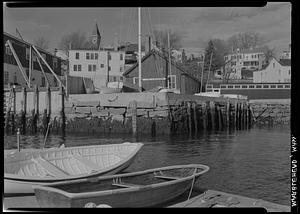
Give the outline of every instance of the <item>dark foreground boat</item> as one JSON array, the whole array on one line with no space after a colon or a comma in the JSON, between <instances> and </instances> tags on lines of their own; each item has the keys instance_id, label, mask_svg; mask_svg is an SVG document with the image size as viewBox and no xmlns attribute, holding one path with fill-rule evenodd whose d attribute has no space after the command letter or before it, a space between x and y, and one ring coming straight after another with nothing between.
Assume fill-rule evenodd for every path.
<instances>
[{"instance_id":1,"label":"dark foreground boat","mask_svg":"<svg viewBox=\"0 0 300 214\"><path fill-rule=\"evenodd\" d=\"M171 200L179 196L191 188L194 182L203 174L209 170L209 167L205 165L195 164L191 164L189 165L183 165L171 166L130 173L83 179L65 182L58 182L50 185L42 186L35 186L34 188L36 199L41 207L88 207L91 205L107 205L111 207L152 207Z\"/></svg>"},{"instance_id":2,"label":"dark foreground boat","mask_svg":"<svg viewBox=\"0 0 300 214\"><path fill-rule=\"evenodd\" d=\"M45 185L60 181L65 181L103 175L113 175L125 169L131 164L143 145L142 143L123 143L119 144L97 145L88 146L70 147L65 148L43 149L22 150L14 153L9 152L5 152L4 161L4 192L5 196L25 194L32 194L34 193L32 185Z\"/></svg>"}]
</instances>

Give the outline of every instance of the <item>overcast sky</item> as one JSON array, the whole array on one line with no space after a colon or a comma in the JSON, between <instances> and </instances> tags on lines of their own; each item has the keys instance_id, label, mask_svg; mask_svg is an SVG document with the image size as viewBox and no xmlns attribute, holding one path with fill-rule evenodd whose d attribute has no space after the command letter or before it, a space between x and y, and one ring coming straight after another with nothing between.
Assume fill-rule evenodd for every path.
<instances>
[{"instance_id":1,"label":"overcast sky","mask_svg":"<svg viewBox=\"0 0 300 214\"><path fill-rule=\"evenodd\" d=\"M286 49L291 42L291 4L287 2L281 3L269 3L264 7L217 7L211 8L199 7L187 8L169 7L161 8L157 7L151 8L142 8L142 32L143 38L155 28L168 29L176 31L182 35L182 47L187 48L205 48L208 39L215 38L226 39L232 35L241 32L251 31L260 33L266 39L266 44L278 51ZM50 41L50 50L56 48L62 37L67 34L76 31L84 32L86 36L90 36L96 20L100 29L103 45L112 45L116 34L119 40L137 43L137 34L138 30L137 15L137 8L33 8L9 8L3 5L4 25L4 31L16 35L16 27L21 32L23 39L29 42L33 42L38 36L42 36Z\"/></svg>"}]
</instances>

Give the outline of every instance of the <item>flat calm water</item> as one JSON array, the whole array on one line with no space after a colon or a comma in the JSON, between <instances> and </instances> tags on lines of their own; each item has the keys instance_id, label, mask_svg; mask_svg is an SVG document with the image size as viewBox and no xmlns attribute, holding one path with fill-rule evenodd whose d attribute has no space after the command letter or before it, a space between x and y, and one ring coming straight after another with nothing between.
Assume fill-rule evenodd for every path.
<instances>
[{"instance_id":1,"label":"flat calm water","mask_svg":"<svg viewBox=\"0 0 300 214\"><path fill-rule=\"evenodd\" d=\"M170 165L197 163L207 165L211 168L207 173L203 175L197 185L203 188L225 192L268 201L284 205L290 205L290 126L275 126L271 127L252 128L251 130L234 131L230 132L226 131L220 131L207 133L203 133L196 137L182 136L168 136L152 138L139 136L137 139L130 136L125 136L113 134L109 135L74 135L60 136L50 135L46 142L46 147L56 147L63 144L67 147L86 145L107 144L127 142L143 142L144 146L133 163L126 171L130 172ZM35 136L21 136L21 148L41 148L43 145L43 136L39 135ZM4 149L17 149L16 136L4 136Z\"/></svg>"}]
</instances>

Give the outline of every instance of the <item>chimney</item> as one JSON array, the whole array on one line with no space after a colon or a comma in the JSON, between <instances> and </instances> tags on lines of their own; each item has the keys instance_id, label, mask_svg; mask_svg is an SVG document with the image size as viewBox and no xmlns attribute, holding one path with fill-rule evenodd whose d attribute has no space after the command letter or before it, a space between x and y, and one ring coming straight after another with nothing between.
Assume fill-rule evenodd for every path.
<instances>
[{"instance_id":1,"label":"chimney","mask_svg":"<svg viewBox=\"0 0 300 214\"><path fill-rule=\"evenodd\" d=\"M114 50L117 51L118 49L118 43L117 39L117 35L115 32L114 45Z\"/></svg>"}]
</instances>

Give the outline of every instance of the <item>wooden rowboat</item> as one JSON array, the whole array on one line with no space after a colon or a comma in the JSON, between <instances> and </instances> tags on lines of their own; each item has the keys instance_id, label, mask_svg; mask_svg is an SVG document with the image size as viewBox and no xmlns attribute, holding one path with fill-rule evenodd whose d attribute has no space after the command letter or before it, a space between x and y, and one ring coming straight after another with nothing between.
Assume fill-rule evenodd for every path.
<instances>
[{"instance_id":1,"label":"wooden rowboat","mask_svg":"<svg viewBox=\"0 0 300 214\"><path fill-rule=\"evenodd\" d=\"M142 143L124 143L120 144L98 145L48 149L44 150L40 149L27 150L13 153L6 153L4 157L4 192L5 196L20 194L34 193L32 185L44 185L60 181L66 181L102 175L112 175L128 167L132 162L143 145Z\"/></svg>"},{"instance_id":2,"label":"wooden rowboat","mask_svg":"<svg viewBox=\"0 0 300 214\"><path fill-rule=\"evenodd\" d=\"M43 186L37 186L33 187L35 192L36 199L41 207L90 207L91 205L117 207L149 207L158 206L163 203L171 200L181 195L188 190L190 190L192 186L201 175L209 170L208 166L197 164L191 164L189 165L181 165L158 168L137 172L107 176L97 177L65 182L59 182Z\"/></svg>"}]
</instances>

